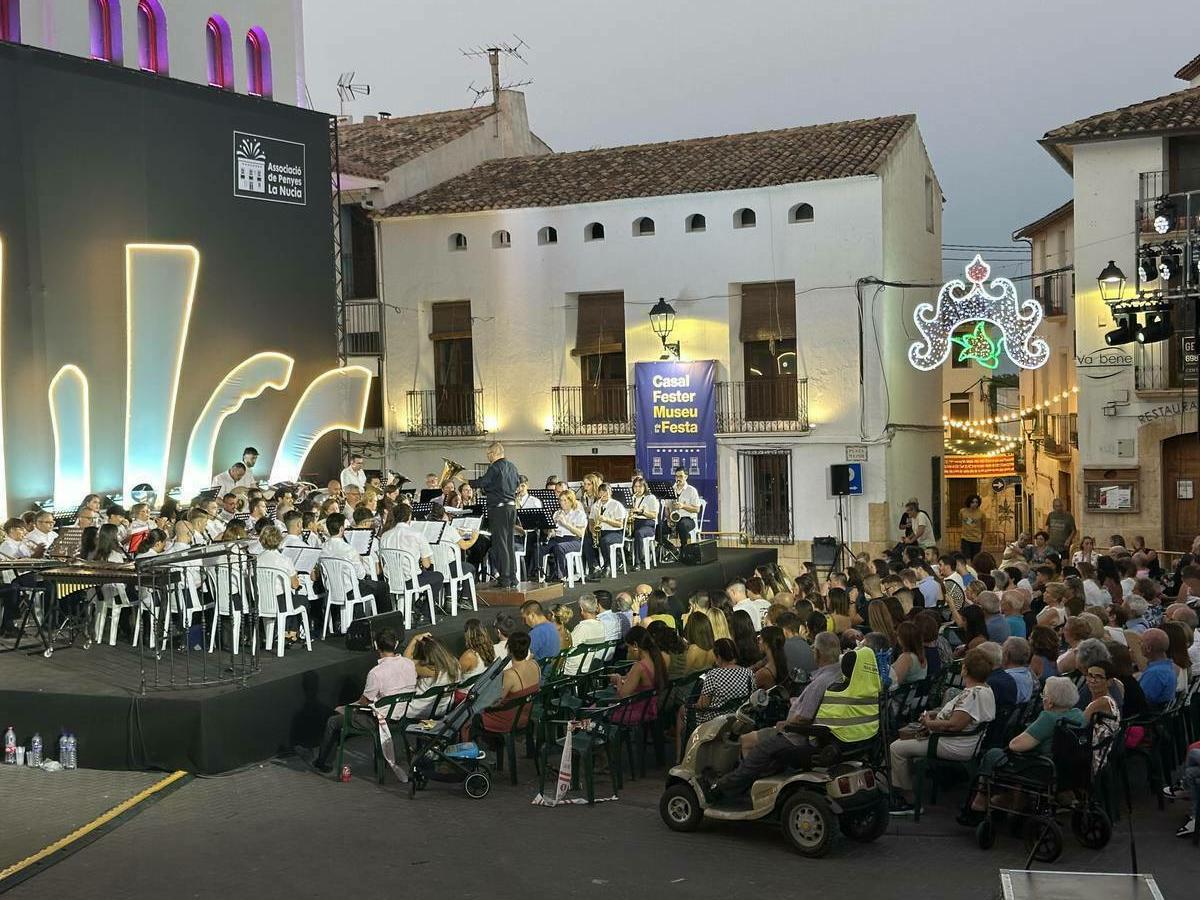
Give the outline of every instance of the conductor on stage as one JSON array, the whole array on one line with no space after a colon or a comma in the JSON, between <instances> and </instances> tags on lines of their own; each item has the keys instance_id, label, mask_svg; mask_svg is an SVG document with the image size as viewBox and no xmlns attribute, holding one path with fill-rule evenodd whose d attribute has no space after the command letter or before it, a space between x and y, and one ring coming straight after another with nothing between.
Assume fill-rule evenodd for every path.
<instances>
[{"instance_id":1,"label":"conductor on stage","mask_svg":"<svg viewBox=\"0 0 1200 900\"><path fill-rule=\"evenodd\" d=\"M520 477L515 466L505 458L502 443L494 442L487 447L487 455L490 465L482 477L468 481L471 486L483 492L487 505L488 520L492 538L491 549L491 560L498 574L496 585L501 588L517 588L513 537L516 514L515 496Z\"/></svg>"}]
</instances>

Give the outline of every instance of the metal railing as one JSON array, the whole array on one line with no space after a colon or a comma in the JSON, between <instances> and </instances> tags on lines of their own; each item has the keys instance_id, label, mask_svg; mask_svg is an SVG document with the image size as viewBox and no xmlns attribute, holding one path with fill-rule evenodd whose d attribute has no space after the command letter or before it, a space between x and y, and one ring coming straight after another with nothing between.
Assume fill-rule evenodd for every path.
<instances>
[{"instance_id":1,"label":"metal railing","mask_svg":"<svg viewBox=\"0 0 1200 900\"><path fill-rule=\"evenodd\" d=\"M747 534L752 544L780 545L789 545L794 542L789 509L769 509L754 507L741 507L739 511L739 529Z\"/></svg>"},{"instance_id":2,"label":"metal railing","mask_svg":"<svg viewBox=\"0 0 1200 900\"><path fill-rule=\"evenodd\" d=\"M1145 203L1170 194L1181 194L1200 190L1200 168L1191 167L1182 169L1150 171L1139 173L1139 199Z\"/></svg>"},{"instance_id":3,"label":"metal railing","mask_svg":"<svg viewBox=\"0 0 1200 900\"><path fill-rule=\"evenodd\" d=\"M788 376L780 376L733 382L717 382L716 387L716 420L718 433L767 432L804 432L809 430L807 380Z\"/></svg>"},{"instance_id":4,"label":"metal railing","mask_svg":"<svg viewBox=\"0 0 1200 900\"><path fill-rule=\"evenodd\" d=\"M1072 448L1078 446L1077 413L1068 413L1066 414L1046 414L1045 433L1043 449L1048 455L1061 456L1071 456Z\"/></svg>"},{"instance_id":5,"label":"metal railing","mask_svg":"<svg viewBox=\"0 0 1200 900\"><path fill-rule=\"evenodd\" d=\"M635 433L635 389L623 380L603 380L583 386L560 386L552 388L553 433L559 435L625 435Z\"/></svg>"},{"instance_id":6,"label":"metal railing","mask_svg":"<svg viewBox=\"0 0 1200 900\"><path fill-rule=\"evenodd\" d=\"M346 300L344 307L344 325L345 349L348 356L376 356L382 354L383 348L381 321L381 304L376 300Z\"/></svg>"},{"instance_id":7,"label":"metal railing","mask_svg":"<svg viewBox=\"0 0 1200 900\"><path fill-rule=\"evenodd\" d=\"M408 435L420 437L476 436L485 434L483 407L483 390L472 388L443 388L432 390L408 391Z\"/></svg>"},{"instance_id":8,"label":"metal railing","mask_svg":"<svg viewBox=\"0 0 1200 900\"><path fill-rule=\"evenodd\" d=\"M1177 331L1166 340L1148 344L1134 344L1134 365L1135 389L1141 391L1160 391L1177 390L1196 383L1196 374L1185 374L1181 341L1188 333Z\"/></svg>"},{"instance_id":9,"label":"metal railing","mask_svg":"<svg viewBox=\"0 0 1200 900\"><path fill-rule=\"evenodd\" d=\"M1046 317L1065 315L1074 293L1074 272L1063 272L1043 277L1034 286L1034 298L1041 303Z\"/></svg>"}]
</instances>

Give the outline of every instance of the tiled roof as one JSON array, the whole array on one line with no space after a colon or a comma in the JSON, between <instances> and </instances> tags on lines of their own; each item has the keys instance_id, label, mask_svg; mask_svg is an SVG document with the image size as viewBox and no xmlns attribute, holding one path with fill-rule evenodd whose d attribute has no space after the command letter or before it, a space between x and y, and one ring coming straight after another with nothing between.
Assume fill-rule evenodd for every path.
<instances>
[{"instance_id":1,"label":"tiled roof","mask_svg":"<svg viewBox=\"0 0 1200 900\"><path fill-rule=\"evenodd\" d=\"M1175 73L1175 77L1186 81L1190 81L1198 74L1200 74L1200 55L1198 55L1182 67Z\"/></svg>"},{"instance_id":2,"label":"tiled roof","mask_svg":"<svg viewBox=\"0 0 1200 900\"><path fill-rule=\"evenodd\" d=\"M1030 237L1047 226L1073 212L1073 200L1068 200L1060 206L1014 232L1013 237L1014 241L1024 238Z\"/></svg>"},{"instance_id":3,"label":"tiled roof","mask_svg":"<svg viewBox=\"0 0 1200 900\"><path fill-rule=\"evenodd\" d=\"M704 138L535 156L499 159L485 162L464 174L383 210L381 215L393 217L518 208L547 207L640 197L732 190L877 173L891 147L915 122L915 115L889 117Z\"/></svg>"},{"instance_id":4,"label":"tiled roof","mask_svg":"<svg viewBox=\"0 0 1200 900\"><path fill-rule=\"evenodd\" d=\"M338 126L340 170L345 174L380 179L393 169L433 149L468 133L495 112L490 105L477 108L459 109Z\"/></svg>"},{"instance_id":5,"label":"tiled roof","mask_svg":"<svg viewBox=\"0 0 1200 900\"><path fill-rule=\"evenodd\" d=\"M1047 132L1040 143L1051 145L1093 140L1155 134L1173 131L1200 131L1200 87L1192 87L1170 94L1085 118Z\"/></svg>"}]
</instances>

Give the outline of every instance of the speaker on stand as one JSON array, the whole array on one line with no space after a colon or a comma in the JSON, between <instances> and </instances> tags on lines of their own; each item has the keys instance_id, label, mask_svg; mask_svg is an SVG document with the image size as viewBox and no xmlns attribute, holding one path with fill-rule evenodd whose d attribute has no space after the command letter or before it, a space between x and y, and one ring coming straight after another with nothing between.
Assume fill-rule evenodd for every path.
<instances>
[{"instance_id":1,"label":"speaker on stand","mask_svg":"<svg viewBox=\"0 0 1200 900\"><path fill-rule=\"evenodd\" d=\"M831 464L830 469L831 492L836 502L837 546L829 569L830 573L840 570L853 563L854 555L847 543L849 512L848 498L851 494L854 470L850 464Z\"/></svg>"}]
</instances>

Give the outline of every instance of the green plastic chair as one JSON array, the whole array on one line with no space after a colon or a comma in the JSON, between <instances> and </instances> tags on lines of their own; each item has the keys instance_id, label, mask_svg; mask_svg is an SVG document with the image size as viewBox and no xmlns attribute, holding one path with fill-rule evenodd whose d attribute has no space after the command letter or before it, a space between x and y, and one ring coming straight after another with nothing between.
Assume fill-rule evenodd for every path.
<instances>
[{"instance_id":1,"label":"green plastic chair","mask_svg":"<svg viewBox=\"0 0 1200 900\"><path fill-rule=\"evenodd\" d=\"M495 706L489 708L488 712L497 713L515 711L510 728L504 732L484 732L502 737L504 748L497 757L497 771L503 772L507 756L511 784L517 785L516 738L517 734L527 734L535 725L532 719L532 707L540 692L532 692L527 695L508 699Z\"/></svg>"},{"instance_id":2,"label":"green plastic chair","mask_svg":"<svg viewBox=\"0 0 1200 900\"><path fill-rule=\"evenodd\" d=\"M337 771L340 773L344 765L344 750L346 739L364 734L373 738L373 763L378 783L383 783L387 766L382 751L378 728L373 725L369 728L361 728L355 721L353 713L357 711L372 712L380 710L389 721L389 726L392 732L394 744L404 749L406 762L408 757L408 746L403 736L409 723L406 714L395 717L396 708L402 704L406 709L415 696L414 690L380 698L372 706L346 705L343 710L344 719L338 742L337 763Z\"/></svg>"}]
</instances>

